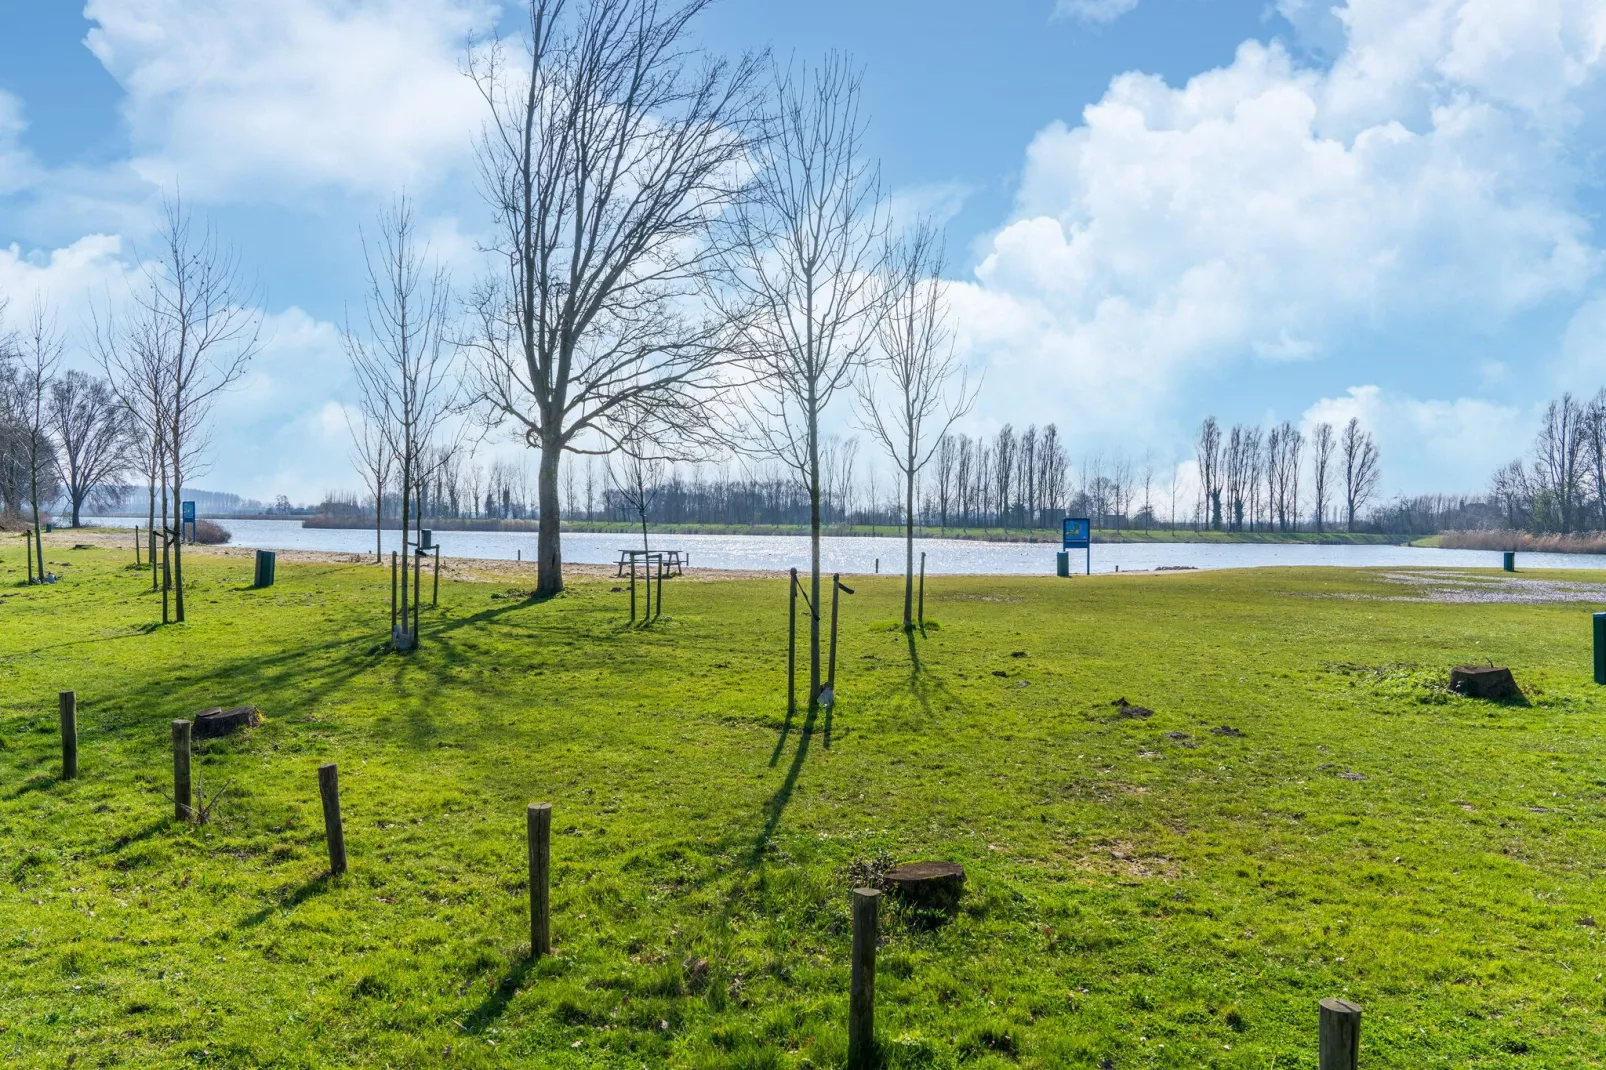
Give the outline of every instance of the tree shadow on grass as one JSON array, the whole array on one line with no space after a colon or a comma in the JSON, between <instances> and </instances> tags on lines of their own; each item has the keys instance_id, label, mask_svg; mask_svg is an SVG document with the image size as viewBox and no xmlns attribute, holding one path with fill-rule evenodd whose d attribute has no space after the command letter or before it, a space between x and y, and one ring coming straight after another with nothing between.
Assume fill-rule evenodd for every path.
<instances>
[{"instance_id":1,"label":"tree shadow on grass","mask_svg":"<svg viewBox=\"0 0 1606 1070\"><path fill-rule=\"evenodd\" d=\"M279 899L243 919L236 925L236 929L242 930L252 928L262 923L278 911L293 909L308 899L325 891L331 885L333 878L329 873L325 872L296 888L287 896Z\"/></svg>"},{"instance_id":2,"label":"tree shadow on grass","mask_svg":"<svg viewBox=\"0 0 1606 1070\"><path fill-rule=\"evenodd\" d=\"M818 705L811 703L800 733L799 741L785 779L766 804L764 826L756 838L749 853L748 866L752 866L761 861L768 847L770 840L778 827L795 788L808 752L818 712Z\"/></svg>"},{"instance_id":3,"label":"tree shadow on grass","mask_svg":"<svg viewBox=\"0 0 1606 1070\"><path fill-rule=\"evenodd\" d=\"M513 998L522 987L526 977L537 963L531 956L525 955L518 959L479 1006L465 1018L462 1024L463 1031L472 1034L477 1034L496 1021L503 1014Z\"/></svg>"},{"instance_id":4,"label":"tree shadow on grass","mask_svg":"<svg viewBox=\"0 0 1606 1070\"><path fill-rule=\"evenodd\" d=\"M40 773L31 777L16 787L5 796L7 801L14 800L26 794L47 789L59 780L57 775L45 773Z\"/></svg>"}]
</instances>

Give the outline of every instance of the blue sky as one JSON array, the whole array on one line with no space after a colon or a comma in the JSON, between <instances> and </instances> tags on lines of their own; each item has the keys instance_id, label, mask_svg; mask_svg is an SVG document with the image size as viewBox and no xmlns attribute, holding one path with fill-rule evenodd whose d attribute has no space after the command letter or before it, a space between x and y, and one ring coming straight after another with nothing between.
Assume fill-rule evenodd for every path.
<instances>
[{"instance_id":1,"label":"blue sky","mask_svg":"<svg viewBox=\"0 0 1606 1070\"><path fill-rule=\"evenodd\" d=\"M1349 0L1010 0L985 6L948 0L815 0L808 5L723 0L699 26L707 45L725 51L762 47L803 60L840 48L863 63L871 142L897 205L938 213L946 221L962 352L987 378L969 429L988 432L1003 422L1057 422L1077 451L1153 451L1162 468L1185 459L1192 430L1207 411L1227 422L1363 418L1379 437L1390 491L1474 490L1530 440L1537 407L1563 389L1591 393L1606 381L1599 169L1606 0ZM98 0L86 4L0 0L0 285L17 306L44 292L75 334L92 295L115 293L146 242L164 190L180 184L194 209L211 214L259 278L271 340L245 383L220 408L209 487L304 499L353 485L340 406L352 397L337 328L360 293L358 227L402 185L420 200L437 250L464 285L476 274L475 234L485 223L469 169L476 104L456 69L466 33L517 20L483 0Z\"/></svg>"}]
</instances>

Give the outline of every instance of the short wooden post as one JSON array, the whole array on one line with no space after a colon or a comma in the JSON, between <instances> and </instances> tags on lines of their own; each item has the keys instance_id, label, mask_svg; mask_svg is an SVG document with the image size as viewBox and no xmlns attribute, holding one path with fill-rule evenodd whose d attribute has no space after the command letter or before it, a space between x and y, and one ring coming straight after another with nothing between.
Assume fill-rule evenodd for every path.
<instances>
[{"instance_id":1,"label":"short wooden post","mask_svg":"<svg viewBox=\"0 0 1606 1070\"><path fill-rule=\"evenodd\" d=\"M398 569L397 551L392 551L391 619L392 633L394 634L397 625L398 605L398 585L397 581Z\"/></svg>"},{"instance_id":2,"label":"short wooden post","mask_svg":"<svg viewBox=\"0 0 1606 1070\"><path fill-rule=\"evenodd\" d=\"M630 622L634 624L637 614L636 571L636 563L634 554L630 554Z\"/></svg>"},{"instance_id":3,"label":"short wooden post","mask_svg":"<svg viewBox=\"0 0 1606 1070\"><path fill-rule=\"evenodd\" d=\"M1597 685L1606 685L1606 613L1597 612L1593 616L1593 646L1594 678Z\"/></svg>"},{"instance_id":4,"label":"short wooden post","mask_svg":"<svg viewBox=\"0 0 1606 1070\"><path fill-rule=\"evenodd\" d=\"M853 931L848 1032L848 1067L852 1070L867 1070L875 1066L874 1003L875 968L878 939L878 906L882 893L874 889L858 888L852 891L852 919Z\"/></svg>"},{"instance_id":5,"label":"short wooden post","mask_svg":"<svg viewBox=\"0 0 1606 1070\"><path fill-rule=\"evenodd\" d=\"M440 564L440 549L437 545L434 551L432 598L432 608L438 607L439 572Z\"/></svg>"},{"instance_id":6,"label":"short wooden post","mask_svg":"<svg viewBox=\"0 0 1606 1070\"><path fill-rule=\"evenodd\" d=\"M192 722L185 720L174 720L172 726L175 820L189 821L193 814L191 776L191 736Z\"/></svg>"},{"instance_id":7,"label":"short wooden post","mask_svg":"<svg viewBox=\"0 0 1606 1070\"><path fill-rule=\"evenodd\" d=\"M831 691L833 703L835 699L834 686L835 669L837 657L838 607L841 586L839 574L833 574L832 581L832 596L828 670L827 679L827 689Z\"/></svg>"},{"instance_id":8,"label":"short wooden post","mask_svg":"<svg viewBox=\"0 0 1606 1070\"><path fill-rule=\"evenodd\" d=\"M798 584L797 569L793 567L790 571L789 602L787 680L787 692L788 700L787 711L789 717L795 713L796 611L796 604Z\"/></svg>"},{"instance_id":9,"label":"short wooden post","mask_svg":"<svg viewBox=\"0 0 1606 1070\"><path fill-rule=\"evenodd\" d=\"M153 528L148 530L148 559L151 569L152 585L151 589L154 593L157 589L157 537L156 532Z\"/></svg>"},{"instance_id":10,"label":"short wooden post","mask_svg":"<svg viewBox=\"0 0 1606 1070\"><path fill-rule=\"evenodd\" d=\"M413 619L412 624L413 644L415 648L418 646L421 581L421 562L423 554L421 550L415 550L414 554L413 601Z\"/></svg>"},{"instance_id":11,"label":"short wooden post","mask_svg":"<svg viewBox=\"0 0 1606 1070\"><path fill-rule=\"evenodd\" d=\"M1319 1070L1357 1070L1362 1010L1359 1005L1343 999L1323 999L1319 1009Z\"/></svg>"},{"instance_id":12,"label":"short wooden post","mask_svg":"<svg viewBox=\"0 0 1606 1070\"><path fill-rule=\"evenodd\" d=\"M337 764L329 763L319 766L318 776L326 833L330 872L334 876L339 876L347 872L347 862L340 805Z\"/></svg>"},{"instance_id":13,"label":"short wooden post","mask_svg":"<svg viewBox=\"0 0 1606 1070\"><path fill-rule=\"evenodd\" d=\"M142 567L141 550L140 538L139 537L140 528L136 525L134 532L134 547L136 555L136 567Z\"/></svg>"},{"instance_id":14,"label":"short wooden post","mask_svg":"<svg viewBox=\"0 0 1606 1070\"><path fill-rule=\"evenodd\" d=\"M59 712L62 752L62 778L68 780L77 778L78 764L76 691L60 691L59 696Z\"/></svg>"},{"instance_id":15,"label":"short wooden post","mask_svg":"<svg viewBox=\"0 0 1606 1070\"><path fill-rule=\"evenodd\" d=\"M531 803L527 810L527 826L530 914L531 958L538 958L550 954L550 855L551 803Z\"/></svg>"},{"instance_id":16,"label":"short wooden post","mask_svg":"<svg viewBox=\"0 0 1606 1070\"><path fill-rule=\"evenodd\" d=\"M34 582L32 529L25 529L24 533L25 543L25 554L27 561L27 580L31 586Z\"/></svg>"},{"instance_id":17,"label":"short wooden post","mask_svg":"<svg viewBox=\"0 0 1606 1070\"><path fill-rule=\"evenodd\" d=\"M656 608L655 617L661 618L662 604L662 584L664 576L664 561L661 553L657 559L657 579Z\"/></svg>"},{"instance_id":18,"label":"short wooden post","mask_svg":"<svg viewBox=\"0 0 1606 1070\"><path fill-rule=\"evenodd\" d=\"M926 552L921 553L919 588L918 613L919 624L923 629L924 623L924 614L923 610L924 600L924 585L926 566Z\"/></svg>"}]
</instances>

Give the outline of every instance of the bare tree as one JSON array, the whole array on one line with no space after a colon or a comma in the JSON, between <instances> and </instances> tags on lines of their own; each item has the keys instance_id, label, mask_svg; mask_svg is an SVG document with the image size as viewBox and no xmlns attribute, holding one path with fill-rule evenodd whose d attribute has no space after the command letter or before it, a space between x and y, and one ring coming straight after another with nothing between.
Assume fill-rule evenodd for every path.
<instances>
[{"instance_id":1,"label":"bare tree","mask_svg":"<svg viewBox=\"0 0 1606 1070\"><path fill-rule=\"evenodd\" d=\"M913 627L915 492L919 476L956 420L970 409L975 398L956 360L943 283L944 253L935 229L923 221L888 253L887 307L879 327L880 358L874 363L882 377L866 376L859 384L861 424L878 439L904 480L905 570L904 628Z\"/></svg>"},{"instance_id":2,"label":"bare tree","mask_svg":"<svg viewBox=\"0 0 1606 1070\"><path fill-rule=\"evenodd\" d=\"M940 528L945 531L948 527L950 511L954 504L954 487L959 448L954 435L946 433L940 437L935 459L936 463L935 484Z\"/></svg>"},{"instance_id":3,"label":"bare tree","mask_svg":"<svg viewBox=\"0 0 1606 1070\"><path fill-rule=\"evenodd\" d=\"M404 559L408 552L410 531L415 516L421 520L423 487L431 475L438 436L455 404L454 351L449 339L450 280L439 264L427 264L428 247L420 242L410 202L404 195L379 214L375 241L363 238L367 278L364 329L360 331L348 324L344 332L344 343L358 383L362 410L376 427L395 466L399 493L401 542ZM418 641L411 628L409 584L401 584L400 621L391 640L398 649L410 649Z\"/></svg>"},{"instance_id":4,"label":"bare tree","mask_svg":"<svg viewBox=\"0 0 1606 1070\"><path fill-rule=\"evenodd\" d=\"M1545 529L1569 533L1575 529L1581 509L1583 468L1587 443L1585 435L1585 412L1570 393L1564 393L1560 400L1550 402L1546 409L1534 447L1536 481L1548 494L1549 509L1555 516L1544 518Z\"/></svg>"},{"instance_id":5,"label":"bare tree","mask_svg":"<svg viewBox=\"0 0 1606 1070\"><path fill-rule=\"evenodd\" d=\"M1219 529L1221 522L1221 433L1218 421L1212 416L1206 418L1202 424L1196 442L1196 453L1208 525L1214 529Z\"/></svg>"},{"instance_id":6,"label":"bare tree","mask_svg":"<svg viewBox=\"0 0 1606 1070\"><path fill-rule=\"evenodd\" d=\"M1345 499L1348 530L1354 531L1357 516L1374 495L1380 480L1379 454L1371 434L1362 430L1358 418L1353 417L1344 428L1341 441L1345 482Z\"/></svg>"},{"instance_id":7,"label":"bare tree","mask_svg":"<svg viewBox=\"0 0 1606 1070\"><path fill-rule=\"evenodd\" d=\"M359 391L360 415L353 421L350 411L346 412L348 427L352 435L354 457L366 490L373 496L375 515L376 543L376 564L383 562L382 537L385 493L391 485L396 454L389 449L388 438L382 426L385 415L382 411L370 411L371 400L365 391Z\"/></svg>"},{"instance_id":8,"label":"bare tree","mask_svg":"<svg viewBox=\"0 0 1606 1070\"><path fill-rule=\"evenodd\" d=\"M17 431L34 536L33 547L37 552L38 577L43 583L45 564L40 537L42 528L41 513L46 504L54 500L59 492L57 456L52 438L49 404L56 371L66 348L54 317L43 298L36 295L29 317L16 348L18 374L11 384L15 395L8 405Z\"/></svg>"},{"instance_id":9,"label":"bare tree","mask_svg":"<svg viewBox=\"0 0 1606 1070\"><path fill-rule=\"evenodd\" d=\"M130 468L130 417L106 381L72 369L52 384L48 420L59 450L59 466L70 506L72 527L79 527L83 505L93 493L108 501L121 499L121 478Z\"/></svg>"},{"instance_id":10,"label":"bare tree","mask_svg":"<svg viewBox=\"0 0 1606 1070\"><path fill-rule=\"evenodd\" d=\"M480 320L475 391L493 423L512 425L526 445L540 451L537 592L547 596L563 589L558 465L564 451L611 450L609 417L617 406L633 405L649 414L648 436L713 427L705 407L722 384L729 353L726 322L691 300L705 288L717 257L710 226L738 197L751 144L752 90L759 64L750 56L733 63L698 57L687 27L711 0L691 0L667 10L652 0L593 0L573 8L564 0L529 0L528 61L521 72L508 65L501 45L470 54L470 72L490 112L478 148L482 190L493 212L497 236L490 249L502 267L478 287L474 301Z\"/></svg>"},{"instance_id":11,"label":"bare tree","mask_svg":"<svg viewBox=\"0 0 1606 1070\"><path fill-rule=\"evenodd\" d=\"M1145 450L1142 466L1143 506L1142 511L1144 531L1148 532L1151 524L1153 513L1151 496L1154 477L1154 463L1151 451Z\"/></svg>"},{"instance_id":12,"label":"bare tree","mask_svg":"<svg viewBox=\"0 0 1606 1070\"><path fill-rule=\"evenodd\" d=\"M881 308L878 280L885 223L878 174L863 158L864 123L859 110L860 76L843 56L831 55L813 70L777 70L773 111L765 120L762 164L750 191L730 217L729 243L725 250L727 313L733 316L759 381L749 395L746 446L791 468L810 502L810 707L820 693L820 541L824 484L821 460L821 421L839 392L850 385L874 344Z\"/></svg>"},{"instance_id":13,"label":"bare tree","mask_svg":"<svg viewBox=\"0 0 1606 1070\"><path fill-rule=\"evenodd\" d=\"M1602 388L1584 409L1582 431L1585 444L1585 453L1593 486L1596 512L1599 530L1606 530L1606 388Z\"/></svg>"},{"instance_id":14,"label":"bare tree","mask_svg":"<svg viewBox=\"0 0 1606 1070\"><path fill-rule=\"evenodd\" d=\"M657 452L652 436L645 431L651 419L644 413L637 413L641 426L632 426L627 422L632 413L628 408L615 411L616 424L612 437L621 445L617 451L618 465L609 465L609 474L616 492L622 501L635 511L639 519L643 541L643 552L650 552L648 532L648 515L664 483L665 461Z\"/></svg>"},{"instance_id":15,"label":"bare tree","mask_svg":"<svg viewBox=\"0 0 1606 1070\"><path fill-rule=\"evenodd\" d=\"M177 197L166 204L158 255L145 264L146 287L133 293L133 310L121 331L109 320L106 331L112 349L102 348L102 358L132 364L127 389L146 388L156 392L145 415L158 422L153 444L161 465L165 576L174 593L174 620L185 621L181 540L165 521L170 500L176 517L186 481L203 470L202 458L207 442L207 423L218 396L240 379L259 347L261 322L254 289L244 280L236 252L221 243L209 223L198 231ZM167 618L166 589L164 585L164 622Z\"/></svg>"},{"instance_id":16,"label":"bare tree","mask_svg":"<svg viewBox=\"0 0 1606 1070\"><path fill-rule=\"evenodd\" d=\"M1314 427L1311 438L1313 472L1314 514L1314 529L1319 534L1324 530L1328 507L1333 491L1333 459L1336 448L1336 437L1331 423L1323 422Z\"/></svg>"},{"instance_id":17,"label":"bare tree","mask_svg":"<svg viewBox=\"0 0 1606 1070\"><path fill-rule=\"evenodd\" d=\"M1017 439L1012 425L1006 423L995 435L992 452L993 465L991 474L1000 529L1008 529L1008 513L1011 503L1011 492L1014 486L1015 458L1018 446Z\"/></svg>"}]
</instances>

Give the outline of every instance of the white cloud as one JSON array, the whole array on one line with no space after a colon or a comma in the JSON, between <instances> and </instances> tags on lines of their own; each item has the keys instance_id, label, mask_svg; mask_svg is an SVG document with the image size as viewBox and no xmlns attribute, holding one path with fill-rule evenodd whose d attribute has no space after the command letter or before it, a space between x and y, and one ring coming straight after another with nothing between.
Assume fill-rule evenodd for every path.
<instances>
[{"instance_id":1,"label":"white cloud","mask_svg":"<svg viewBox=\"0 0 1606 1070\"><path fill-rule=\"evenodd\" d=\"M186 0L88 0L85 15L96 23L87 44L128 94L124 105L136 151L135 168L150 181L213 199L290 197L306 189L326 186L372 193L431 182L466 158L482 111L476 91L458 69L468 34L488 23L494 11L480 0L239 0L197 4Z\"/></svg>"},{"instance_id":2,"label":"white cloud","mask_svg":"<svg viewBox=\"0 0 1606 1070\"><path fill-rule=\"evenodd\" d=\"M1419 399L1390 392L1376 385L1351 387L1344 396L1320 399L1305 411L1300 424L1307 437L1319 423L1328 422L1338 431L1354 417L1376 437L1386 483L1391 489L1408 493L1440 491L1473 491L1480 489L1487 475L1509 460L1532 433L1532 414L1518 407L1465 397L1449 400ZM1409 475L1402 480L1397 472L1408 467Z\"/></svg>"},{"instance_id":3,"label":"white cloud","mask_svg":"<svg viewBox=\"0 0 1606 1070\"><path fill-rule=\"evenodd\" d=\"M23 146L21 138L27 126L21 100L10 93L0 89L0 196L16 192L33 184L38 178L39 169L30 152Z\"/></svg>"},{"instance_id":4,"label":"white cloud","mask_svg":"<svg viewBox=\"0 0 1606 1070\"><path fill-rule=\"evenodd\" d=\"M1137 7L1140 0L1058 0L1055 11L1056 17L1066 17L1093 23L1111 23Z\"/></svg>"},{"instance_id":5,"label":"white cloud","mask_svg":"<svg viewBox=\"0 0 1606 1070\"><path fill-rule=\"evenodd\" d=\"M970 284L956 287L963 344L973 360L990 366L987 405L1015 420L1077 417L1072 432L1102 435L1146 425L1178 404L1196 405L1200 385L1228 372L1246 377L1273 362L1320 360L1397 332L1450 319L1460 328L1493 329L1546 302L1580 300L1602 260L1576 196L1571 122L1600 80L1606 0L1544 0L1521 8L1475 0L1356 0L1336 12L1348 36L1330 71L1300 65L1279 43L1244 42L1232 63L1175 86L1141 72L1120 75L1074 127L1056 123L1040 132L1027 153L1015 219L993 236ZM1535 12L1542 33L1522 20Z\"/></svg>"}]
</instances>

